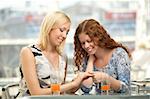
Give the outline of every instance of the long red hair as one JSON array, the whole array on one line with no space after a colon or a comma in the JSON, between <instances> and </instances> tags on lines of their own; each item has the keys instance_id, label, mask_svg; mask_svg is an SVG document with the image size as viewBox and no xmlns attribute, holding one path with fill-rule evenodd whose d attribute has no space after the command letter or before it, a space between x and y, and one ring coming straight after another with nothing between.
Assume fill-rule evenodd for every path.
<instances>
[{"instance_id":1,"label":"long red hair","mask_svg":"<svg viewBox=\"0 0 150 99\"><path fill-rule=\"evenodd\" d=\"M81 67L84 58L87 57L88 53L83 49L79 40L79 34L84 33L88 35L95 44L102 48L111 49L118 48L116 47L121 47L127 52L129 57L131 57L131 55L127 48L120 43L116 42L115 40L110 37L110 36L104 28L100 23L93 19L87 19L89 20L84 20L83 22L79 24L75 32L74 39L74 50L75 48L74 52L75 50L74 55L74 60L75 64L78 68L78 70L80 65Z\"/></svg>"}]
</instances>

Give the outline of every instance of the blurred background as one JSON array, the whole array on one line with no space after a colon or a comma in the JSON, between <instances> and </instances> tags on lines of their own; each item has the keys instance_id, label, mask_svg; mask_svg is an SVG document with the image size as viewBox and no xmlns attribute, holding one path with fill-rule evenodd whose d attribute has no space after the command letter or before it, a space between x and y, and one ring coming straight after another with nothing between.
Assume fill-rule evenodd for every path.
<instances>
[{"instance_id":1,"label":"blurred background","mask_svg":"<svg viewBox=\"0 0 150 99\"><path fill-rule=\"evenodd\" d=\"M48 11L61 10L68 14L70 17L72 22L71 29L68 35L65 50L67 53L69 58L69 62L68 73L72 73L73 61L72 62L73 54L73 38L75 29L80 22L85 19L89 18L93 18L99 21L107 30L110 35L117 41L122 43L129 48L132 54L133 58L131 68L131 79L134 81L141 80L150 79L150 73L148 73L150 70L150 0L0 0L0 86L6 85L9 82L18 82L20 78L19 77L18 67L20 63L19 62L19 52L22 47L35 42L37 40L39 31L39 27L43 18Z\"/></svg>"}]
</instances>

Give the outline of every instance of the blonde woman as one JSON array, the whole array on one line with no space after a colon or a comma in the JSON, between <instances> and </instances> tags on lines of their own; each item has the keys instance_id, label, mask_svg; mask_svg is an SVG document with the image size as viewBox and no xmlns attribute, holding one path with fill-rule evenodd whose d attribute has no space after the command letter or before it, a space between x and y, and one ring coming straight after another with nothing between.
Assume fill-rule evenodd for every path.
<instances>
[{"instance_id":1,"label":"blonde woman","mask_svg":"<svg viewBox=\"0 0 150 99\"><path fill-rule=\"evenodd\" d=\"M87 77L91 76L93 75L87 72L83 73L82 73L75 79L72 82L65 84L65 80L67 61L66 56L62 51L64 43L70 28L71 22L69 17L64 13L60 11L57 11L52 13L48 13L43 20L42 25L41 23L39 42L37 42L37 44L30 45L22 48L20 55L21 64L21 68L20 69L22 78L20 82L20 89L19 96L36 95L49 95L52 93L51 90L51 84L50 79L54 79L52 78L57 74L53 71L59 71L61 74L62 81L61 85L60 90L61 93L69 90L78 88L82 80Z\"/></svg>"}]
</instances>

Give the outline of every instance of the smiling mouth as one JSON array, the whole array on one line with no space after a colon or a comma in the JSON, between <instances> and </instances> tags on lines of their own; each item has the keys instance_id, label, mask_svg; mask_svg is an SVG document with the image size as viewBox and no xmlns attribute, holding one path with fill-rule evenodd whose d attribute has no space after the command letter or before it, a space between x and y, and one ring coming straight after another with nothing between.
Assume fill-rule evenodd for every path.
<instances>
[{"instance_id":1,"label":"smiling mouth","mask_svg":"<svg viewBox=\"0 0 150 99\"><path fill-rule=\"evenodd\" d=\"M91 47L92 48L87 48L87 51L91 52L93 48Z\"/></svg>"},{"instance_id":2,"label":"smiling mouth","mask_svg":"<svg viewBox=\"0 0 150 99\"><path fill-rule=\"evenodd\" d=\"M63 40L61 39L59 39L58 38L59 42L63 42Z\"/></svg>"},{"instance_id":3,"label":"smiling mouth","mask_svg":"<svg viewBox=\"0 0 150 99\"><path fill-rule=\"evenodd\" d=\"M87 50L87 52L91 52L93 50L91 49L89 50Z\"/></svg>"}]
</instances>

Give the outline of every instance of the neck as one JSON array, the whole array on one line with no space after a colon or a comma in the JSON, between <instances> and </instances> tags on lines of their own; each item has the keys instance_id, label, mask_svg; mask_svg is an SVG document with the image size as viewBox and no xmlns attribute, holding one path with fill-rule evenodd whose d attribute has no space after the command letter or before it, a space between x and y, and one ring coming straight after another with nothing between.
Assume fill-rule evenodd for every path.
<instances>
[{"instance_id":1,"label":"neck","mask_svg":"<svg viewBox=\"0 0 150 99\"><path fill-rule=\"evenodd\" d=\"M97 59L105 59L105 58L109 53L111 50L110 49L98 48L98 49L95 54L94 54Z\"/></svg>"},{"instance_id":2,"label":"neck","mask_svg":"<svg viewBox=\"0 0 150 99\"><path fill-rule=\"evenodd\" d=\"M45 49L46 52L53 53L57 53L56 47L54 46L49 45L47 48L48 49Z\"/></svg>"}]
</instances>

